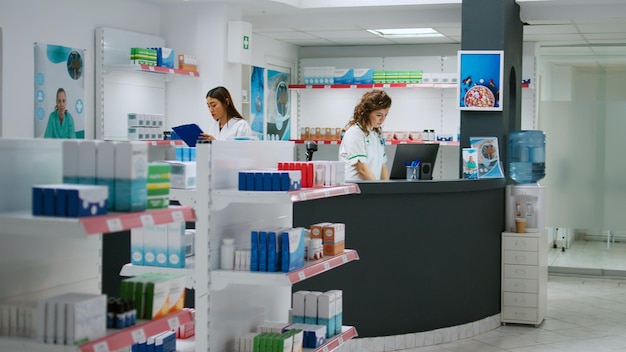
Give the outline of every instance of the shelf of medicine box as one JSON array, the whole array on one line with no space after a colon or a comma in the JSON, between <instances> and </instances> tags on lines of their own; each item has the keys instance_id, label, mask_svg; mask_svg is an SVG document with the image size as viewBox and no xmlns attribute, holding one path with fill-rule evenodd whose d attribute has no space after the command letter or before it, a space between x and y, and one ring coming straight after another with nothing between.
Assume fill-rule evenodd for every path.
<instances>
[{"instance_id":1,"label":"shelf of medicine box","mask_svg":"<svg viewBox=\"0 0 626 352\"><path fill-rule=\"evenodd\" d=\"M262 286L289 286L338 267L354 260L359 260L358 252L352 249L346 249L343 254L332 256L328 256L316 261L306 261L303 268L286 273L278 272L260 272L229 270L212 270L210 274L210 280L213 290L218 291L230 284L244 284Z\"/></svg>"},{"instance_id":2,"label":"shelf of medicine box","mask_svg":"<svg viewBox=\"0 0 626 352\"><path fill-rule=\"evenodd\" d=\"M0 234L9 235L25 235L48 236L57 234L73 237L80 237L85 235L117 232L146 226L196 220L195 211L191 206L172 206L167 208L125 213L111 213L103 215L88 217L73 218L38 216L33 216L29 211L5 213L0 214Z\"/></svg>"},{"instance_id":3,"label":"shelf of medicine box","mask_svg":"<svg viewBox=\"0 0 626 352\"><path fill-rule=\"evenodd\" d=\"M194 77L199 77L199 72L195 71L190 71L172 68L163 67L159 66L153 66L141 64L130 64L126 65L111 65L106 67L116 70L123 70L154 73L176 75Z\"/></svg>"},{"instance_id":4,"label":"shelf of medicine box","mask_svg":"<svg viewBox=\"0 0 626 352\"><path fill-rule=\"evenodd\" d=\"M79 345L78 350L82 352L101 352L116 351L142 341L153 335L170 330L176 330L181 325L194 321L194 314L193 310L187 309L169 314L163 318L147 321L131 327L122 330L118 330L111 334L101 338Z\"/></svg>"},{"instance_id":5,"label":"shelf of medicine box","mask_svg":"<svg viewBox=\"0 0 626 352\"><path fill-rule=\"evenodd\" d=\"M342 326L342 332L339 334L330 338L325 344L315 349L304 348L302 351L305 352L327 352L334 351L349 340L353 338L359 336L355 328L351 326Z\"/></svg>"},{"instance_id":6,"label":"shelf of medicine box","mask_svg":"<svg viewBox=\"0 0 626 352\"><path fill-rule=\"evenodd\" d=\"M407 144L431 144L436 143L442 145L458 146L461 144L457 141L419 141L407 139L408 140L397 140L386 140L386 145ZM339 140L322 140L308 139L304 140L300 139L298 140L290 140L297 144L302 144L306 141L313 141L318 144L339 144L342 142Z\"/></svg>"},{"instance_id":7,"label":"shelf of medicine box","mask_svg":"<svg viewBox=\"0 0 626 352\"><path fill-rule=\"evenodd\" d=\"M107 330L111 333L104 337L77 346L69 345L61 345L40 343L33 339L3 336L0 340L0 351L57 352L104 352L115 351L121 348L131 346L135 341L139 341L143 336L147 337L165 331L178 328L178 326L194 321L193 311L189 309L184 309L160 319L148 321L144 321L132 327L122 330Z\"/></svg>"},{"instance_id":8,"label":"shelf of medicine box","mask_svg":"<svg viewBox=\"0 0 626 352\"><path fill-rule=\"evenodd\" d=\"M330 84L326 85L318 84L293 84L288 86L289 89L348 89L359 88L363 89L382 88L455 88L459 85L456 83L375 83L371 84Z\"/></svg>"},{"instance_id":9,"label":"shelf of medicine box","mask_svg":"<svg viewBox=\"0 0 626 352\"><path fill-rule=\"evenodd\" d=\"M185 267L183 268L160 267L154 266L150 266L134 265L130 263L125 264L121 269L119 275L125 277L132 277L147 273L160 273L181 274L185 275L185 287L189 289L195 289L195 275L194 277L195 260L195 256L185 257Z\"/></svg>"},{"instance_id":10,"label":"shelf of medicine box","mask_svg":"<svg viewBox=\"0 0 626 352\"><path fill-rule=\"evenodd\" d=\"M177 201L180 205L187 206L195 206L196 198L195 200L196 194L196 188L190 189L186 189L170 188L169 192L169 197L170 201Z\"/></svg>"},{"instance_id":11,"label":"shelf of medicine box","mask_svg":"<svg viewBox=\"0 0 626 352\"><path fill-rule=\"evenodd\" d=\"M357 184L348 183L343 185L327 187L304 188L294 191L241 191L234 189L214 190L213 208L217 209L221 209L230 203L279 203L305 201L343 195L356 194L361 193Z\"/></svg>"}]
</instances>

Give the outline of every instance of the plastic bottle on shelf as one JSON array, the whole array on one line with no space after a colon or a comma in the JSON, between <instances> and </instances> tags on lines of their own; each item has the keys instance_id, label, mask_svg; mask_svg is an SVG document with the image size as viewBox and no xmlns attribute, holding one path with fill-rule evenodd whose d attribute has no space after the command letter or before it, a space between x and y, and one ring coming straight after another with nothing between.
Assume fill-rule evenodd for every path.
<instances>
[{"instance_id":1,"label":"plastic bottle on shelf","mask_svg":"<svg viewBox=\"0 0 626 352\"><path fill-rule=\"evenodd\" d=\"M235 250L234 239L230 238L223 238L220 250L220 257L221 263L220 268L227 270L234 270Z\"/></svg>"}]
</instances>

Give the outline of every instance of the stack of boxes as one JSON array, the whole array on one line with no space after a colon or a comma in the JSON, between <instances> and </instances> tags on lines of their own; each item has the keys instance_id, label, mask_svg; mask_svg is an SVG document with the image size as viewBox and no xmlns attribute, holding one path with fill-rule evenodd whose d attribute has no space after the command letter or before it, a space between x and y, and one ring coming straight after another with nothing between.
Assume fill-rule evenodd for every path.
<instances>
[{"instance_id":1,"label":"stack of boxes","mask_svg":"<svg viewBox=\"0 0 626 352\"><path fill-rule=\"evenodd\" d=\"M149 113L128 113L127 118L128 125L127 134L127 139L132 141L137 140L164 140L163 128L165 123L165 117L163 114Z\"/></svg>"},{"instance_id":2,"label":"stack of boxes","mask_svg":"<svg viewBox=\"0 0 626 352\"><path fill-rule=\"evenodd\" d=\"M343 295L341 290L330 290L325 292L300 290L292 293L292 323L305 324L324 327L325 333L324 337L327 339L341 333L343 321L342 314L342 297Z\"/></svg>"},{"instance_id":3,"label":"stack of boxes","mask_svg":"<svg viewBox=\"0 0 626 352\"><path fill-rule=\"evenodd\" d=\"M147 188L147 209L156 209L169 207L169 197L170 183L171 165L167 163L155 163L148 163Z\"/></svg>"},{"instance_id":4,"label":"stack of boxes","mask_svg":"<svg viewBox=\"0 0 626 352\"><path fill-rule=\"evenodd\" d=\"M194 232L185 230L185 222L176 222L168 224L154 225L145 226L141 228L133 228L131 231L131 264L135 265L180 268L184 268L186 264L187 253L192 246Z\"/></svg>"}]
</instances>

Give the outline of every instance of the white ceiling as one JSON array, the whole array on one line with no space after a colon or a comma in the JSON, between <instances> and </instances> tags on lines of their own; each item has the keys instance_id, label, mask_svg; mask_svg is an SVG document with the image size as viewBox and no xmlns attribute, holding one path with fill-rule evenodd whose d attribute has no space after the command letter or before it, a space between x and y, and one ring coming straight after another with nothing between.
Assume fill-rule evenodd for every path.
<instances>
[{"instance_id":1,"label":"white ceiling","mask_svg":"<svg viewBox=\"0 0 626 352\"><path fill-rule=\"evenodd\" d=\"M461 7L461 0L306 0L190 0L187 2L224 2L232 6L241 7L244 21L251 23L255 34L304 47L403 44L461 44ZM543 59L578 62L582 65L626 66L626 0L518 0L521 10L521 19L524 23L524 42L539 42ZM443 34L442 38L385 39L370 33L365 29L416 27L433 27ZM183 0L146 0L161 3L178 3ZM368 1L382 5L364 6ZM344 7L340 4L361 5L357 7ZM309 8L317 5L332 6L325 8ZM424 2L432 3L425 5L415 5Z\"/></svg>"}]
</instances>

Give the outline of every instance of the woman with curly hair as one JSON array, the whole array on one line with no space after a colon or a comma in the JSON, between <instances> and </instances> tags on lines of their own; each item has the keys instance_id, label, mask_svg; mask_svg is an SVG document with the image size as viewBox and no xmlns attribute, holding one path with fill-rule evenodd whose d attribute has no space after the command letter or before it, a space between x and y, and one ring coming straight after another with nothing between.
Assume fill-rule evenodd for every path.
<instances>
[{"instance_id":1,"label":"woman with curly hair","mask_svg":"<svg viewBox=\"0 0 626 352\"><path fill-rule=\"evenodd\" d=\"M341 142L339 150L339 160L345 161L345 180L389 180L389 171L386 165L387 157L385 153L385 144L382 134L382 126L390 109L392 100L384 90L373 90L363 94L359 103L355 108L353 116L346 126L346 130Z\"/></svg>"}]
</instances>

